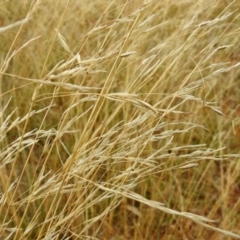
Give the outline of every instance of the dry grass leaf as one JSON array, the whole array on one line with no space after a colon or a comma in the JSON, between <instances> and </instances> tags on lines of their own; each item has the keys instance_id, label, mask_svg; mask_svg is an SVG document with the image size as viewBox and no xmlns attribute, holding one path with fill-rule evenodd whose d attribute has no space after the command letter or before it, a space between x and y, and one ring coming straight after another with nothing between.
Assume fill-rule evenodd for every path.
<instances>
[{"instance_id":1,"label":"dry grass leaf","mask_svg":"<svg viewBox=\"0 0 240 240\"><path fill-rule=\"evenodd\" d=\"M17 26L22 25L30 20L28 19L30 18L25 18L23 19L18 21L14 23L8 25L4 27L0 27L0 33L2 33Z\"/></svg>"}]
</instances>

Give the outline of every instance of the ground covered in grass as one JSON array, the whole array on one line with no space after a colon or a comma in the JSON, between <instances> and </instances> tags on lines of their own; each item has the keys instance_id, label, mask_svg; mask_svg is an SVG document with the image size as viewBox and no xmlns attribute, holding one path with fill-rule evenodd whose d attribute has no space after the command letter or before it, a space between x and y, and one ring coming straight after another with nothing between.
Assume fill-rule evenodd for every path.
<instances>
[{"instance_id":1,"label":"ground covered in grass","mask_svg":"<svg viewBox=\"0 0 240 240\"><path fill-rule=\"evenodd\" d=\"M104 0L86 1L60 0L56 1L38 0L7 1L0 2L0 146L0 239L100 239L113 240L198 239L221 240L240 239L240 84L240 30L240 1L144 0Z\"/></svg>"}]
</instances>

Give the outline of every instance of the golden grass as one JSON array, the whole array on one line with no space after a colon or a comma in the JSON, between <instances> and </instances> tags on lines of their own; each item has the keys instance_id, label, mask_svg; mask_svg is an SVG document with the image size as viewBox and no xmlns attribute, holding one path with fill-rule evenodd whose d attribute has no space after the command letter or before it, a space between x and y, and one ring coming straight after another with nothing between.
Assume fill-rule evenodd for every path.
<instances>
[{"instance_id":1,"label":"golden grass","mask_svg":"<svg viewBox=\"0 0 240 240\"><path fill-rule=\"evenodd\" d=\"M219 1L130 0L74 1L67 0L51 1L42 0L35 1L19 0L1 2L0 23L1 77L0 136L1 144L0 167L0 239L109 239L113 240L128 239L240 239L239 160L240 156L239 53L239 2Z\"/></svg>"}]
</instances>

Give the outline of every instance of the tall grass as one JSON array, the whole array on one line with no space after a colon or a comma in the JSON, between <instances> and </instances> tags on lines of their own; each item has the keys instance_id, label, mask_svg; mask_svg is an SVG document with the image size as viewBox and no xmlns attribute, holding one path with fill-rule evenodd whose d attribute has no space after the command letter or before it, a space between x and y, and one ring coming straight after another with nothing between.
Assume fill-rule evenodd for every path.
<instances>
[{"instance_id":1,"label":"tall grass","mask_svg":"<svg viewBox=\"0 0 240 240\"><path fill-rule=\"evenodd\" d=\"M22 0L18 1L5 1L1 2L0 21L1 78L0 135L1 146L0 161L0 239L109 239L113 240L128 239L240 239L240 185L239 163L240 153L239 56L239 2L220 1L128 0L71 1Z\"/></svg>"}]
</instances>

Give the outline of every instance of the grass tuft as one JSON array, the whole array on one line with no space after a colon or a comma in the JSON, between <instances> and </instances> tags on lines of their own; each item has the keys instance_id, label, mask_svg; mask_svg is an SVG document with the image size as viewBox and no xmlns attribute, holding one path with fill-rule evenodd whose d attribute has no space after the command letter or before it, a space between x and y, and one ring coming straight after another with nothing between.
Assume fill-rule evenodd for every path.
<instances>
[{"instance_id":1,"label":"grass tuft","mask_svg":"<svg viewBox=\"0 0 240 240\"><path fill-rule=\"evenodd\" d=\"M109 239L113 240L128 239L210 239L240 239L239 163L240 151L239 58L239 2L215 1L210 3L206 0L196 1L153 0L115 1L53 1L39 0L37 1L1 2L0 23L0 146L0 239Z\"/></svg>"}]
</instances>

